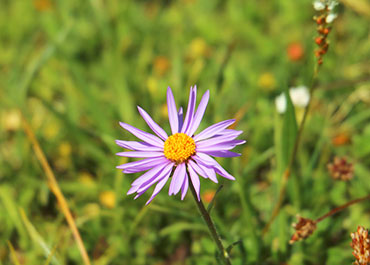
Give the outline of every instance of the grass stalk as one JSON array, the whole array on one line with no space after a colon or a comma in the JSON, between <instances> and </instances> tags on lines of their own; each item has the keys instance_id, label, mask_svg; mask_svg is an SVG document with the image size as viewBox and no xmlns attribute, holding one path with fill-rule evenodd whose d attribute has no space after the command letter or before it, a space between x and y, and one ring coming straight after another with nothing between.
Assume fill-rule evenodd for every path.
<instances>
[{"instance_id":1,"label":"grass stalk","mask_svg":"<svg viewBox=\"0 0 370 265\"><path fill-rule=\"evenodd\" d=\"M91 263L83 242L75 222L66 200L60 188L56 179L53 171L50 165L47 160L45 155L30 125L22 113L22 121L25 132L34 150L35 154L41 165L44 171L47 178L49 188L55 196L62 211L72 232L74 238L76 242L85 265L91 265Z\"/></svg>"}]
</instances>

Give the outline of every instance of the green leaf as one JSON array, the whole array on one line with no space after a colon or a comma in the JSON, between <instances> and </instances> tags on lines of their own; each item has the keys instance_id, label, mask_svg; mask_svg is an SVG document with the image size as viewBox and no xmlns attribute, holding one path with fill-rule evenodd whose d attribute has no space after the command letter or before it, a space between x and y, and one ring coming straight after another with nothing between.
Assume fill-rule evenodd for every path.
<instances>
[{"instance_id":1,"label":"green leaf","mask_svg":"<svg viewBox=\"0 0 370 265\"><path fill-rule=\"evenodd\" d=\"M229 254L230 252L233 248L234 246L239 245L243 245L243 241L241 240L237 240L239 241L234 242L227 247L226 250Z\"/></svg>"},{"instance_id":2,"label":"green leaf","mask_svg":"<svg viewBox=\"0 0 370 265\"><path fill-rule=\"evenodd\" d=\"M220 185L215 193L215 194L212 199L207 208L207 211L209 215L213 207L215 200L215 199L217 195L221 190L223 187L223 185Z\"/></svg>"},{"instance_id":3,"label":"green leaf","mask_svg":"<svg viewBox=\"0 0 370 265\"><path fill-rule=\"evenodd\" d=\"M159 232L160 237L161 236L165 236L170 234L175 233L181 232L186 230L191 231L196 231L194 230L203 231L207 232L207 228L202 224L190 223L183 222L179 222L172 225L166 227Z\"/></svg>"},{"instance_id":4,"label":"green leaf","mask_svg":"<svg viewBox=\"0 0 370 265\"><path fill-rule=\"evenodd\" d=\"M286 111L284 115L282 133L281 138L282 144L281 149L282 147L282 156L283 168L287 167L292 152L296 137L297 137L298 128L295 114L295 110L291 99L287 88L284 92L286 98L287 106Z\"/></svg>"},{"instance_id":5,"label":"green leaf","mask_svg":"<svg viewBox=\"0 0 370 265\"><path fill-rule=\"evenodd\" d=\"M7 185L4 185L0 187L0 202L2 202L3 207L2 208L0 204L1 210L5 212L7 217L11 220L11 228L15 227L21 238L21 245L22 245L28 241L27 233L26 232L23 225L17 210L17 203L14 199L14 195L13 194L15 193L13 188Z\"/></svg>"},{"instance_id":6,"label":"green leaf","mask_svg":"<svg viewBox=\"0 0 370 265\"><path fill-rule=\"evenodd\" d=\"M52 264L61 264L54 255L55 249L50 249L50 248L42 236L41 236L33 225L27 217L23 209L21 207L20 211L20 215L29 234L33 241L39 245L42 249L46 258L51 261Z\"/></svg>"}]
</instances>

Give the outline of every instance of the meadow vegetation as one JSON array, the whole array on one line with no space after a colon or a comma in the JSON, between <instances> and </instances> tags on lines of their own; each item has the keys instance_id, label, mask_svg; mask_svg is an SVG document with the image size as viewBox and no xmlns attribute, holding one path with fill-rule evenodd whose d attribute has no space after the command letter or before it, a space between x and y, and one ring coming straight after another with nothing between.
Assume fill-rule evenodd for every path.
<instances>
[{"instance_id":1,"label":"meadow vegetation","mask_svg":"<svg viewBox=\"0 0 370 265\"><path fill-rule=\"evenodd\" d=\"M360 225L370 229L370 202L365 200L341 211L317 224L316 231L307 239L289 245L297 215L315 220L337 206L370 194L370 3L364 0L352 1L342 0L335 9L338 16L331 25L328 50L319 69L307 117L280 209L268 230L267 226L278 201L284 175L304 112L304 107L292 105L289 97L286 112L278 113L274 99L292 87L305 86L310 89L317 59L314 54L317 25L313 19L316 13L310 0L298 1L213 1L193 0L171 1L101 1L41 0L19 1L1 0L0 8L0 264L84 264L75 234L66 218L66 205L61 205L55 194L55 185L59 186L92 264L164 265L177 264L218 264L217 250L189 192L182 202L178 196L168 196L168 184L149 206L145 206L152 189L136 200L126 194L133 180L140 175L124 174L114 167L132 160L115 156L123 150L115 144L115 139L136 140L117 123L122 121L146 131L150 130L138 114L136 106L140 105L169 133L166 103L167 86L172 88L178 105L186 106L190 86L197 84L199 95L210 89L210 100L201 125L201 129L222 120L236 118L233 128L245 131L239 138L248 141L235 149L243 156L218 160L237 180L231 181L219 177L219 185L201 178L201 196L207 207L220 185L211 214L225 246L231 246L230 255L234 264L352 264L351 234ZM346 159L354 173L343 180L332 172L335 157ZM48 169L39 152L44 152L52 173Z\"/></svg>"}]
</instances>

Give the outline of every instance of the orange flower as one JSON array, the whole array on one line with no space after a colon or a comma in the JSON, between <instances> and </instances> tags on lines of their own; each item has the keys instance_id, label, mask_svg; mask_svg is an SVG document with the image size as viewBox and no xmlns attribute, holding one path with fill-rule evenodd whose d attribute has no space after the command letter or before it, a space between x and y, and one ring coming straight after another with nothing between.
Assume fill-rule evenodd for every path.
<instances>
[{"instance_id":1,"label":"orange flower","mask_svg":"<svg viewBox=\"0 0 370 265\"><path fill-rule=\"evenodd\" d=\"M336 135L332 138L332 144L335 146L341 146L349 143L351 139L350 138L349 134L347 133L340 133Z\"/></svg>"},{"instance_id":2,"label":"orange flower","mask_svg":"<svg viewBox=\"0 0 370 265\"><path fill-rule=\"evenodd\" d=\"M213 190L206 190L202 195L203 200L208 203L210 203L215 195L215 190L211 189Z\"/></svg>"},{"instance_id":3,"label":"orange flower","mask_svg":"<svg viewBox=\"0 0 370 265\"><path fill-rule=\"evenodd\" d=\"M50 0L34 0L34 4L35 8L39 11L46 11L51 9L52 7L52 2L51 4Z\"/></svg>"},{"instance_id":4,"label":"orange flower","mask_svg":"<svg viewBox=\"0 0 370 265\"><path fill-rule=\"evenodd\" d=\"M299 42L295 42L288 45L287 50L288 58L292 61L298 61L302 59L304 55L304 50L302 44Z\"/></svg>"},{"instance_id":5,"label":"orange flower","mask_svg":"<svg viewBox=\"0 0 370 265\"><path fill-rule=\"evenodd\" d=\"M155 71L157 75L163 76L169 69L170 67L170 63L168 59L164 56L157 56L154 60L154 71Z\"/></svg>"}]
</instances>

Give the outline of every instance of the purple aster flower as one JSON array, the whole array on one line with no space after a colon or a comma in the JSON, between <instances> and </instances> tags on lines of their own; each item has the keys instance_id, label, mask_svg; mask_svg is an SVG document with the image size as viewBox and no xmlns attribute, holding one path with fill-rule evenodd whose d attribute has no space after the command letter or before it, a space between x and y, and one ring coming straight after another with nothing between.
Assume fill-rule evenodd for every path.
<instances>
[{"instance_id":1,"label":"purple aster flower","mask_svg":"<svg viewBox=\"0 0 370 265\"><path fill-rule=\"evenodd\" d=\"M236 146L246 142L242 140L235 140L243 132L227 128L236 120L226 120L215 124L205 129L199 133L195 134L203 117L209 98L209 90L205 92L196 111L195 109L197 91L196 86L190 88L188 108L184 119L182 107L178 111L171 89L167 89L167 102L169 119L172 135L168 135L142 108L138 106L138 111L148 125L156 135L138 129L121 121L120 126L143 141L130 141L116 140L117 145L133 151L116 153L118 156L144 158L138 161L123 164L117 167L127 174L147 171L133 182L127 194L137 193L135 200L156 183L152 196L145 204L149 204L165 185L168 179L172 176L169 188L169 195L176 195L181 189L181 200L186 196L190 180L196 191L198 199L200 201L200 186L199 175L218 184L216 174L231 180L236 179L222 168L216 160L211 157L231 157L240 156L240 154L229 151Z\"/></svg>"}]
</instances>

